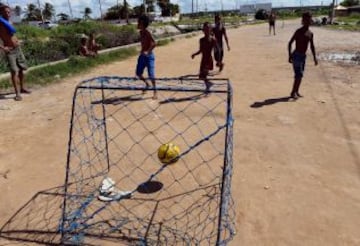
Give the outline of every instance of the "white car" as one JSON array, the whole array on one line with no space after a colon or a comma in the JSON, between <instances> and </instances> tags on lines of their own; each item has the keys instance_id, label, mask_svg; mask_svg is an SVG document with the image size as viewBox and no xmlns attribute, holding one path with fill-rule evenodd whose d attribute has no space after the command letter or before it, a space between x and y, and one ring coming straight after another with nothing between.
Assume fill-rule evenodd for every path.
<instances>
[{"instance_id":1,"label":"white car","mask_svg":"<svg viewBox=\"0 0 360 246\"><path fill-rule=\"evenodd\" d=\"M50 21L44 21L43 23L41 22L37 25L39 25L39 27L46 29L50 29L58 26L59 25Z\"/></svg>"}]
</instances>

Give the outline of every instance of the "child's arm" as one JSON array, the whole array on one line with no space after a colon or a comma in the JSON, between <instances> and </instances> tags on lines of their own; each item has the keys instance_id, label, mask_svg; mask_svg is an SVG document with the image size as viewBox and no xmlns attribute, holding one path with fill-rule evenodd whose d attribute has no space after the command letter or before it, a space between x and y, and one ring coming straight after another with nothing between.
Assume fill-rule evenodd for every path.
<instances>
[{"instance_id":1,"label":"child's arm","mask_svg":"<svg viewBox=\"0 0 360 246\"><path fill-rule=\"evenodd\" d=\"M310 40L310 46L314 61L315 65L318 65L318 61L317 60L315 48L313 40L313 34Z\"/></svg>"},{"instance_id":2,"label":"child's arm","mask_svg":"<svg viewBox=\"0 0 360 246\"><path fill-rule=\"evenodd\" d=\"M193 59L195 59L193 58L201 53L201 50L198 50L198 51L192 54L191 57Z\"/></svg>"},{"instance_id":3,"label":"child's arm","mask_svg":"<svg viewBox=\"0 0 360 246\"><path fill-rule=\"evenodd\" d=\"M292 55L292 44L295 40L296 35L296 31L290 40L288 44L288 50L289 60L288 58L289 63L292 63L293 62Z\"/></svg>"},{"instance_id":4,"label":"child's arm","mask_svg":"<svg viewBox=\"0 0 360 246\"><path fill-rule=\"evenodd\" d=\"M199 46L199 50L191 55L191 56L193 60L195 56L199 55L202 51L201 40L199 43L200 48Z\"/></svg>"},{"instance_id":5,"label":"child's arm","mask_svg":"<svg viewBox=\"0 0 360 246\"><path fill-rule=\"evenodd\" d=\"M225 40L227 45L228 51L230 51L230 48L228 38L225 27L224 27L223 31Z\"/></svg>"}]
</instances>

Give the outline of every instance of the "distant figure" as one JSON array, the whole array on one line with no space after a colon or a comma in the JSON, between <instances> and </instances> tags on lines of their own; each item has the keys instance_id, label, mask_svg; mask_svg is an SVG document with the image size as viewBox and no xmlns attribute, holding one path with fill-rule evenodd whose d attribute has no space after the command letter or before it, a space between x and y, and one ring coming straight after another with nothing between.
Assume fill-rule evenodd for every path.
<instances>
[{"instance_id":1,"label":"distant figure","mask_svg":"<svg viewBox=\"0 0 360 246\"><path fill-rule=\"evenodd\" d=\"M273 34L276 35L275 28L276 16L274 12L271 12L268 18L269 24L269 35L271 35L271 29L273 29Z\"/></svg>"},{"instance_id":2,"label":"distant figure","mask_svg":"<svg viewBox=\"0 0 360 246\"><path fill-rule=\"evenodd\" d=\"M223 38L225 38L226 44L229 52L230 48L228 39L225 26L221 22L221 18L218 14L216 15L215 16L215 26L212 30L213 33L217 41L217 45L214 49L214 57L216 62L216 66L219 67L219 71L221 72L222 71L224 66L223 59L224 54L223 43Z\"/></svg>"},{"instance_id":3,"label":"distant figure","mask_svg":"<svg viewBox=\"0 0 360 246\"><path fill-rule=\"evenodd\" d=\"M4 51L11 74L11 78L13 86L15 91L15 95L14 99L17 101L22 101L21 93L31 93L30 91L24 88L24 72L27 68L26 60L22 52L19 41L15 35L16 31L9 21L11 15L11 11L9 7L5 5L0 5L0 39L2 40L2 44L0 46L0 50Z\"/></svg>"},{"instance_id":4,"label":"distant figure","mask_svg":"<svg viewBox=\"0 0 360 246\"><path fill-rule=\"evenodd\" d=\"M89 39L87 45L88 50L96 54L98 54L98 49L99 51L101 46L98 44L97 44L93 33L92 32L89 36Z\"/></svg>"},{"instance_id":5,"label":"distant figure","mask_svg":"<svg viewBox=\"0 0 360 246\"><path fill-rule=\"evenodd\" d=\"M150 23L149 16L143 15L138 18L138 27L140 34L141 49L140 54L138 58L136 70L136 75L142 80L143 80L147 88L149 85L143 75L144 69L147 68L149 77L152 83L154 90L153 99L157 99L156 83L155 78L155 56L152 50L156 47L156 43L151 34L147 29Z\"/></svg>"},{"instance_id":6,"label":"distant figure","mask_svg":"<svg viewBox=\"0 0 360 246\"><path fill-rule=\"evenodd\" d=\"M212 50L217 46L217 42L215 38L211 36L211 31L210 26L208 22L203 23L203 29L204 37L201 38L199 42L200 44L199 50L191 55L192 59L201 53L202 55L200 66L199 78L204 80L206 88L207 93L212 85L212 83L208 80L207 76L209 75L209 71L213 69L213 65Z\"/></svg>"},{"instance_id":7,"label":"distant figure","mask_svg":"<svg viewBox=\"0 0 360 246\"><path fill-rule=\"evenodd\" d=\"M308 29L311 23L312 17L309 12L305 12L302 16L302 27L296 30L294 34L288 43L289 63L292 63L295 75L293 87L290 96L295 99L302 96L299 93L299 89L302 79L304 73L306 57L306 52L308 48L309 42L315 65L318 65L318 61L317 61L314 43L314 37L313 33ZM292 44L295 40L295 49L292 53Z\"/></svg>"},{"instance_id":8,"label":"distant figure","mask_svg":"<svg viewBox=\"0 0 360 246\"><path fill-rule=\"evenodd\" d=\"M80 44L79 51L78 51L80 56L90 57L94 57L96 54L92 51L89 50L87 44L87 39L86 37L82 37L80 41Z\"/></svg>"}]
</instances>

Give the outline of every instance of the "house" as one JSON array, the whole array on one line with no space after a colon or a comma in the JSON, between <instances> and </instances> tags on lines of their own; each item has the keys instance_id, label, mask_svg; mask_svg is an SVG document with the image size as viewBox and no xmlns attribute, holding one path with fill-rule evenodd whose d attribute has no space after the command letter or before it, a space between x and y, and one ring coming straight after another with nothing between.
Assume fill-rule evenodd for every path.
<instances>
[{"instance_id":1,"label":"house","mask_svg":"<svg viewBox=\"0 0 360 246\"><path fill-rule=\"evenodd\" d=\"M348 12L348 14L359 13L360 13L360 5L355 5L357 6L352 6L347 8Z\"/></svg>"},{"instance_id":2,"label":"house","mask_svg":"<svg viewBox=\"0 0 360 246\"><path fill-rule=\"evenodd\" d=\"M348 8L345 7L341 5L337 5L339 6L336 6L334 10L335 10L335 16L347 16L348 14Z\"/></svg>"}]
</instances>

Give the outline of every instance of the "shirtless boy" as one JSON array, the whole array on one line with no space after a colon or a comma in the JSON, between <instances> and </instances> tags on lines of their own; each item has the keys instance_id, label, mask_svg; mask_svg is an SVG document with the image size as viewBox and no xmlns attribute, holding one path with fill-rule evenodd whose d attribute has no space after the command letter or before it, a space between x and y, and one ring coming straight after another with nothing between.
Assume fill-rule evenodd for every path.
<instances>
[{"instance_id":1,"label":"shirtless boy","mask_svg":"<svg viewBox=\"0 0 360 246\"><path fill-rule=\"evenodd\" d=\"M314 43L314 37L313 33L308 29L311 23L312 17L309 12L305 12L302 16L302 22L303 26L297 30L295 32L288 44L289 63L292 63L295 76L293 87L290 96L295 99L302 96L299 93L299 89L302 79L304 73L306 57L306 52L308 48L309 42L315 65L318 65L318 61L317 61ZM292 44L295 40L295 49L292 53Z\"/></svg>"}]
</instances>

